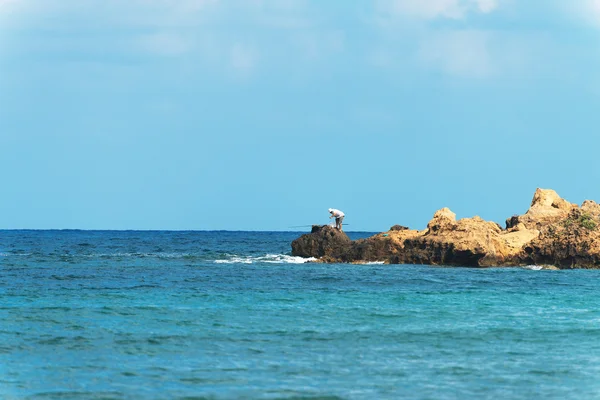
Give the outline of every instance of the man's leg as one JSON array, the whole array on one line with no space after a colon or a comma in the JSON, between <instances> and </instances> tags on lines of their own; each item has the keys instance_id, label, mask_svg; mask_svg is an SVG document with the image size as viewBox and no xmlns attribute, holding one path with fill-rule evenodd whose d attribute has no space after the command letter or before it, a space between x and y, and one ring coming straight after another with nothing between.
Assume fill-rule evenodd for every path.
<instances>
[{"instance_id":1,"label":"man's leg","mask_svg":"<svg viewBox=\"0 0 600 400\"><path fill-rule=\"evenodd\" d=\"M342 227L344 216L343 216L339 218L339 230L342 231Z\"/></svg>"}]
</instances>

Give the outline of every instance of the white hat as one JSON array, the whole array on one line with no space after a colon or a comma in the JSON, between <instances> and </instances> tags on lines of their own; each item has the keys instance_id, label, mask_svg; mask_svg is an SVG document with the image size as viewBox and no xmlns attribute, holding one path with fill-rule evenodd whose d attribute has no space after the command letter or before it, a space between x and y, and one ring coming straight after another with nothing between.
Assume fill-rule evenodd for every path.
<instances>
[{"instance_id":1,"label":"white hat","mask_svg":"<svg viewBox=\"0 0 600 400\"><path fill-rule=\"evenodd\" d=\"M329 208L328 211L329 212L331 213L333 210L332 208Z\"/></svg>"}]
</instances>

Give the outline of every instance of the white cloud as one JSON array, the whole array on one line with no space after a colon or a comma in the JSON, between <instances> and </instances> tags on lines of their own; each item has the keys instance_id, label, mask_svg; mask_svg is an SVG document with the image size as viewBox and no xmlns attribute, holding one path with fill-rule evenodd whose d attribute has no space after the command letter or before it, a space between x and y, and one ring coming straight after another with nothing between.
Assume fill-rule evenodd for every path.
<instances>
[{"instance_id":1,"label":"white cloud","mask_svg":"<svg viewBox=\"0 0 600 400\"><path fill-rule=\"evenodd\" d=\"M247 0L232 2L213 0L203 0L196 5L201 6L200 12L189 14L194 17L165 9L160 21L155 10L162 9L168 1L162 0L153 3L148 0L134 0L136 7L146 12L145 18L155 18L157 22L154 26L146 24L157 33L145 33L135 41L138 50L155 55L175 57L185 55L181 60L196 60L196 66L215 68L228 71L235 76L247 78L255 74L258 68L304 68L310 65L322 65L333 60L335 55L344 51L346 38L344 31L325 24L318 13L319 7L311 8L306 0ZM152 7L140 7L139 4L152 3Z\"/></svg>"},{"instance_id":2,"label":"white cloud","mask_svg":"<svg viewBox=\"0 0 600 400\"><path fill-rule=\"evenodd\" d=\"M490 30L466 29L460 30L441 29L406 33L403 39L395 41L385 41L373 47L367 55L367 63L386 72L400 76L410 76L415 74L415 67L422 72L454 78L460 78L476 80L496 80L508 78L522 79L543 76L552 76L558 70L565 71L577 69L566 65L573 65L580 62L572 59L566 59L560 54L566 49L557 47L555 38L547 32L510 32L503 30Z\"/></svg>"},{"instance_id":3,"label":"white cloud","mask_svg":"<svg viewBox=\"0 0 600 400\"><path fill-rule=\"evenodd\" d=\"M165 9L176 10L191 12L199 11L203 9L208 6L213 5L219 2L219 0L179 0L175 2L171 0L134 0L131 4L138 6L161 8ZM118 0L116 3L120 3Z\"/></svg>"},{"instance_id":4,"label":"white cloud","mask_svg":"<svg viewBox=\"0 0 600 400\"><path fill-rule=\"evenodd\" d=\"M306 13L308 7L305 0L247 0L243 1L231 2L230 7L235 10L243 12L247 20L259 26L285 30L303 29L311 27L313 21Z\"/></svg>"},{"instance_id":5,"label":"white cloud","mask_svg":"<svg viewBox=\"0 0 600 400\"><path fill-rule=\"evenodd\" d=\"M426 19L444 18L455 19L460 19L465 18L467 14L474 12L485 13L489 13L495 10L498 6L498 0L379 0L377 4L378 8L381 12L399 16L414 17Z\"/></svg>"},{"instance_id":6,"label":"white cloud","mask_svg":"<svg viewBox=\"0 0 600 400\"><path fill-rule=\"evenodd\" d=\"M584 17L590 20L591 23L595 24L600 27L600 0L586 0L584 3Z\"/></svg>"},{"instance_id":7,"label":"white cloud","mask_svg":"<svg viewBox=\"0 0 600 400\"><path fill-rule=\"evenodd\" d=\"M480 12L485 13L489 13L495 10L498 6L497 0L475 0Z\"/></svg>"},{"instance_id":8,"label":"white cloud","mask_svg":"<svg viewBox=\"0 0 600 400\"><path fill-rule=\"evenodd\" d=\"M171 28L193 27L210 19L212 11L217 10L221 5L220 0L134 0L125 4L120 0L107 0L101 7L108 9L115 14L121 11L120 19L126 24L131 25L143 26L162 29Z\"/></svg>"},{"instance_id":9,"label":"white cloud","mask_svg":"<svg viewBox=\"0 0 600 400\"><path fill-rule=\"evenodd\" d=\"M588 10L595 14L600 16L600 0L587 0L585 3L586 7L587 5Z\"/></svg>"},{"instance_id":10,"label":"white cloud","mask_svg":"<svg viewBox=\"0 0 600 400\"><path fill-rule=\"evenodd\" d=\"M432 21L447 20L460 20L461 24L467 24L472 17L492 13L499 9L501 2L506 3L514 0L376 0L376 22L382 35L382 41L368 53L368 61L373 65L388 69L396 69L402 61L411 60L432 71L439 71L452 76L483 78L496 74L500 68L500 62L492 56L490 39L494 34L485 30L464 28L458 29L444 29L431 23Z\"/></svg>"},{"instance_id":11,"label":"white cloud","mask_svg":"<svg viewBox=\"0 0 600 400\"><path fill-rule=\"evenodd\" d=\"M403 0L390 0L382 2L384 6L392 13L398 15L404 15L429 19L438 17L455 18L461 18L463 14L463 10L459 6L459 0L437 0L425 1Z\"/></svg>"},{"instance_id":12,"label":"white cloud","mask_svg":"<svg viewBox=\"0 0 600 400\"><path fill-rule=\"evenodd\" d=\"M4 12L13 10L18 4L23 2L19 0L0 0L0 12Z\"/></svg>"},{"instance_id":13,"label":"white cloud","mask_svg":"<svg viewBox=\"0 0 600 400\"><path fill-rule=\"evenodd\" d=\"M495 69L491 56L489 48L489 39L490 35L484 31L448 31L436 33L426 38L421 42L419 52L419 59L426 65L435 69L439 69L448 74L457 76L482 78L490 76L494 73Z\"/></svg>"},{"instance_id":14,"label":"white cloud","mask_svg":"<svg viewBox=\"0 0 600 400\"><path fill-rule=\"evenodd\" d=\"M572 23L588 25L589 27L600 28L600 0L574 0L562 2L558 0L555 0L552 4L554 10L564 18L566 17L567 21Z\"/></svg>"}]
</instances>

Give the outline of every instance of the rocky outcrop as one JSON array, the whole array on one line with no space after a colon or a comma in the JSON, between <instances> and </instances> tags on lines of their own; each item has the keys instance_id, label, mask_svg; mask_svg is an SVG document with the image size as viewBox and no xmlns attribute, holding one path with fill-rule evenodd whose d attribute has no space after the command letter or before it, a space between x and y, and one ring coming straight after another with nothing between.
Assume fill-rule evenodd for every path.
<instances>
[{"instance_id":1,"label":"rocky outcrop","mask_svg":"<svg viewBox=\"0 0 600 400\"><path fill-rule=\"evenodd\" d=\"M351 239L342 231L327 225L313 225L310 234L302 236L292 242L292 254L295 256L305 257L326 258L333 260L348 261L351 253L352 243Z\"/></svg>"},{"instance_id":2,"label":"rocky outcrop","mask_svg":"<svg viewBox=\"0 0 600 400\"><path fill-rule=\"evenodd\" d=\"M581 208L573 208L565 218L555 223L542 227L539 235L524 246L520 255L520 262L527 264L545 264L554 265L562 269L579 268L600 268L600 231L599 226L600 206L593 202L585 201Z\"/></svg>"},{"instance_id":3,"label":"rocky outcrop","mask_svg":"<svg viewBox=\"0 0 600 400\"><path fill-rule=\"evenodd\" d=\"M527 213L507 219L505 229L496 223L484 220L477 216L456 220L456 216L448 207L438 210L423 232L396 225L386 232L365 239L352 241L343 233L329 227L313 227L313 232L298 239L292 244L292 254L305 257L316 257L325 262L356 262L383 261L389 263L400 263L481 267L538 264L554 265L560 268L600 268L600 205L592 201L586 201L579 207L564 200L553 190L537 189Z\"/></svg>"},{"instance_id":4,"label":"rocky outcrop","mask_svg":"<svg viewBox=\"0 0 600 400\"><path fill-rule=\"evenodd\" d=\"M521 223L528 229L538 229L543 226L555 223L566 218L569 213L572 209L577 208L577 205L572 204L561 198L554 190L538 188L535 193L530 207L524 215L520 216L514 216L506 221L507 228L511 228Z\"/></svg>"}]
</instances>

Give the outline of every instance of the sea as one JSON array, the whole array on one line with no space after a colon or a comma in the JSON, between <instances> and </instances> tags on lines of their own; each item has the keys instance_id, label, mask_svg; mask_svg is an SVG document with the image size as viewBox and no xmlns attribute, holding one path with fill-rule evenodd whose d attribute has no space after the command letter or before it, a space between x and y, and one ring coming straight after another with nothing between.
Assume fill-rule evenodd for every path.
<instances>
[{"instance_id":1,"label":"sea","mask_svg":"<svg viewBox=\"0 0 600 400\"><path fill-rule=\"evenodd\" d=\"M0 232L0 399L383 399L600 399L600 270L544 270L537 266L485 269L373 264L352 265L312 263L291 255L291 241L303 234L298 232L9 230ZM371 233L348 233L355 240Z\"/></svg>"}]
</instances>

